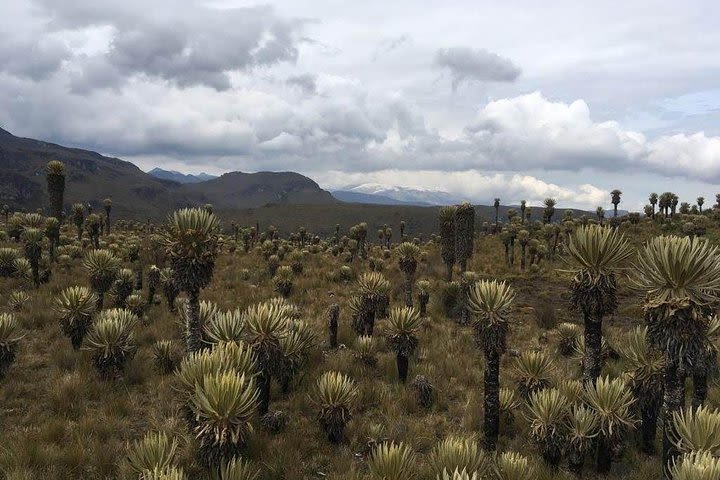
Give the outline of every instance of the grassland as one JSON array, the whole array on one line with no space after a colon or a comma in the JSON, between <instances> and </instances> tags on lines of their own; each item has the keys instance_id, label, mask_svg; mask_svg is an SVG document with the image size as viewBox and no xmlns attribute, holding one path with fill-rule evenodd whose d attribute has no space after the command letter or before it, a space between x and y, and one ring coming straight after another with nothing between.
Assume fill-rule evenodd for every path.
<instances>
[{"instance_id":1,"label":"grassland","mask_svg":"<svg viewBox=\"0 0 720 480\"><path fill-rule=\"evenodd\" d=\"M264 430L257 421L244 456L261 470L261 479L368 479L367 456L370 446L382 440L403 441L417 453L417 478L433 480L427 465L427 454L438 441L451 434L481 434L484 360L469 328L446 316L440 301L445 269L437 245L430 241L420 246L426 254L415 276L431 281L430 312L419 334L419 346L410 362L410 379L421 373L435 385L434 404L429 410L419 406L411 387L398 383L394 355L382 340L385 321L379 320L377 366L368 367L353 356L355 340L346 303L356 290L353 279L337 282L332 274L345 265L351 266L354 277L368 270L368 262L357 258L351 263L323 251L305 256L303 273L295 277L291 298L319 336L306 364L285 395L273 384L271 410L284 410L289 420L285 431L274 435ZM0 384L0 474L9 480L134 478L124 461L129 442L151 431L166 431L180 443L177 462L191 478L205 478L206 472L195 463L196 441L188 431L174 374L161 375L154 370L151 346L158 340L171 339L182 345L182 326L161 299L145 312L142 324L135 330L140 349L120 379L105 382L97 376L88 351L73 351L67 338L62 335L51 303L64 287L89 283L80 259L74 259L67 265L54 264L51 280L36 291L21 278L0 278L0 308L13 290L26 290L31 300L16 314L23 332L17 359ZM553 326L559 322L581 322L568 308L569 277L559 259L545 259L536 273L520 272L519 263L506 265L503 245L496 235L478 235L468 268L483 278L506 279L517 291L508 344L511 353L502 357L501 386L515 389L514 353L540 349L554 357L554 381L580 377L580 359L559 356ZM277 295L263 257L253 248L247 254L228 237L218 259L211 285L202 291L201 300L214 302L223 310L245 307ZM331 369L350 375L359 385L359 399L343 443L331 445L317 423L317 408L309 397L319 375ZM537 470L537 479L573 479L562 467L558 473L544 467L528 434L528 424L520 407L511 423L502 422L499 449L518 451L530 457ZM629 327L642 324L641 296L620 279L618 313L605 320L605 334L611 343L621 338ZM609 479L639 480L659 476L659 459L638 453L631 434L622 458L614 464ZM403 304L402 275L391 252L371 244L370 257L385 258L383 273L392 285L391 306ZM655 234L681 231L683 221L679 220L662 227L655 223L623 224L620 228L636 247ZM147 233L120 231L101 238L102 244L121 251L130 238L138 237L143 246L143 268L162 259L151 256ZM330 351L327 344L327 309L333 302L340 305L339 349ZM603 373L619 377L625 368L621 360L608 360ZM713 383L707 403L719 405L720 391ZM715 243L719 232L714 226L706 234ZM71 243L74 233L68 228L62 242ZM6 240L0 246L16 248L20 245ZM585 478L596 478L590 469Z\"/></svg>"}]
</instances>

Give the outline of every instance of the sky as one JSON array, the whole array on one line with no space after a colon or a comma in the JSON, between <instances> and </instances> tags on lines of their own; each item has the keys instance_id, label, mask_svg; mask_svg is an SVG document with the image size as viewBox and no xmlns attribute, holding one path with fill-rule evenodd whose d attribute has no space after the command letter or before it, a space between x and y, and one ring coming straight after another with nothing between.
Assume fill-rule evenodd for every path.
<instances>
[{"instance_id":1,"label":"sky","mask_svg":"<svg viewBox=\"0 0 720 480\"><path fill-rule=\"evenodd\" d=\"M0 126L15 134L93 150L132 161L145 171L157 166L187 173L240 171L295 171L308 175L325 188L336 189L368 182L443 190L483 205L498 197L507 205L524 199L534 206L553 196L560 207L611 208L609 192L616 187L624 192L620 209L641 210L650 192L672 191L691 204L701 195L711 204L720 187L720 28L720 1L692 0L680 3L655 0L577 2L573 0L458 1L400 0L393 1L287 0L264 3L236 0L197 1L193 0L1 0L0 25Z\"/></svg>"}]
</instances>

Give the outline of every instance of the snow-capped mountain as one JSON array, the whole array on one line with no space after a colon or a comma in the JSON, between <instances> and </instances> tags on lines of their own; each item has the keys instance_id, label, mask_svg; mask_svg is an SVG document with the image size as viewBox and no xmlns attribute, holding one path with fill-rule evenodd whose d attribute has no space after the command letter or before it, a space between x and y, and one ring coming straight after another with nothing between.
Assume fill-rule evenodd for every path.
<instances>
[{"instance_id":1,"label":"snow-capped mountain","mask_svg":"<svg viewBox=\"0 0 720 480\"><path fill-rule=\"evenodd\" d=\"M417 187L386 185L378 183L366 183L358 185L348 186L332 193L337 197L342 200L341 196L348 198L368 198L368 196L376 197L380 200L391 199L399 203L406 204L422 205L426 206L431 205L449 205L459 203L462 199L447 192L439 190Z\"/></svg>"}]
</instances>

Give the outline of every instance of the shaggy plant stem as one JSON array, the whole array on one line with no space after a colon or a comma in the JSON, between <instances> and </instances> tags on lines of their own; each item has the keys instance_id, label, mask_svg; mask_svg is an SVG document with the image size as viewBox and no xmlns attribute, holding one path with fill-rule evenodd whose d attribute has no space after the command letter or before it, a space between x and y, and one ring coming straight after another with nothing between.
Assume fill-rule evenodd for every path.
<instances>
[{"instance_id":1,"label":"shaggy plant stem","mask_svg":"<svg viewBox=\"0 0 720 480\"><path fill-rule=\"evenodd\" d=\"M413 306L413 291L414 273L406 273L404 280L404 296L405 304L408 308Z\"/></svg>"},{"instance_id":2,"label":"shaggy plant stem","mask_svg":"<svg viewBox=\"0 0 720 480\"><path fill-rule=\"evenodd\" d=\"M484 374L484 417L483 421L484 439L484 446L486 450L491 451L495 450L499 433L499 380L500 358L497 352L491 351L486 351L485 356L486 362Z\"/></svg>"},{"instance_id":3,"label":"shaggy plant stem","mask_svg":"<svg viewBox=\"0 0 720 480\"><path fill-rule=\"evenodd\" d=\"M671 476L669 470L669 466L678 454L677 450L673 444L670 431L673 427L673 414L681 409L684 402L684 383L681 377L677 363L670 358L667 364L664 379L664 384L665 388L663 400L663 453L662 458L663 478L670 480Z\"/></svg>"},{"instance_id":4,"label":"shaggy plant stem","mask_svg":"<svg viewBox=\"0 0 720 480\"><path fill-rule=\"evenodd\" d=\"M655 441L657 426L657 419L659 411L659 399L653 398L651 399L646 399L646 404L642 409L641 415L642 415L641 433L642 437L642 449L645 454L650 455L655 455Z\"/></svg>"},{"instance_id":5,"label":"shaggy plant stem","mask_svg":"<svg viewBox=\"0 0 720 480\"><path fill-rule=\"evenodd\" d=\"M199 351L202 347L202 335L199 314L199 290L188 292L186 336L187 346L188 351L191 352Z\"/></svg>"},{"instance_id":6,"label":"shaggy plant stem","mask_svg":"<svg viewBox=\"0 0 720 480\"><path fill-rule=\"evenodd\" d=\"M399 353L396 356L396 360L399 379L401 383L406 383L407 379L408 370L408 366L409 360L407 356Z\"/></svg>"},{"instance_id":7,"label":"shaggy plant stem","mask_svg":"<svg viewBox=\"0 0 720 480\"><path fill-rule=\"evenodd\" d=\"M693 375L693 390L692 407L695 411L700 406L704 405L707 394L708 388L708 381L707 374L703 373L697 373Z\"/></svg>"},{"instance_id":8,"label":"shaggy plant stem","mask_svg":"<svg viewBox=\"0 0 720 480\"><path fill-rule=\"evenodd\" d=\"M268 414L270 398L271 377L267 373L263 373L257 377L257 382L258 388L260 395L258 406L258 411L260 415Z\"/></svg>"},{"instance_id":9,"label":"shaggy plant stem","mask_svg":"<svg viewBox=\"0 0 720 480\"><path fill-rule=\"evenodd\" d=\"M602 354L601 350L602 344L602 318L593 319L590 315L586 315L584 319L584 332L585 354L583 361L583 381L586 385L594 383L600 375L602 368Z\"/></svg>"},{"instance_id":10,"label":"shaggy plant stem","mask_svg":"<svg viewBox=\"0 0 720 480\"><path fill-rule=\"evenodd\" d=\"M597 449L596 456L596 471L599 473L606 473L610 471L612 458L612 454L609 441L607 437L601 433L597 437L596 445Z\"/></svg>"}]
</instances>

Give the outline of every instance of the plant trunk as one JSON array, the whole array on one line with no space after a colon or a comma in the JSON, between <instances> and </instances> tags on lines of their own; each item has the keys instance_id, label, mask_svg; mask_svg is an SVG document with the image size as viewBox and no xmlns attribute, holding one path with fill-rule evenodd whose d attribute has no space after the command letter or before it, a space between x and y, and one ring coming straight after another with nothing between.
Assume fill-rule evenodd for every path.
<instances>
[{"instance_id":1,"label":"plant trunk","mask_svg":"<svg viewBox=\"0 0 720 480\"><path fill-rule=\"evenodd\" d=\"M600 375L602 368L602 318L594 319L585 314L584 323L585 326L584 331L585 353L583 360L583 384L594 384L597 379Z\"/></svg>"},{"instance_id":2,"label":"plant trunk","mask_svg":"<svg viewBox=\"0 0 720 480\"><path fill-rule=\"evenodd\" d=\"M467 307L468 303L468 299L470 290L470 284L464 280L460 283L461 291L461 295L460 301L461 303L460 308L460 312L459 325L467 325L469 322L469 312Z\"/></svg>"},{"instance_id":3,"label":"plant trunk","mask_svg":"<svg viewBox=\"0 0 720 480\"><path fill-rule=\"evenodd\" d=\"M421 318L425 318L427 315L427 305L429 301L429 294L427 293L421 293L418 298L419 302L419 313L421 317Z\"/></svg>"},{"instance_id":4,"label":"plant trunk","mask_svg":"<svg viewBox=\"0 0 720 480\"><path fill-rule=\"evenodd\" d=\"M65 186L65 175L49 174L47 177L47 181L48 185L51 215L57 219L62 225L63 217L63 201Z\"/></svg>"},{"instance_id":5,"label":"plant trunk","mask_svg":"<svg viewBox=\"0 0 720 480\"><path fill-rule=\"evenodd\" d=\"M521 271L524 271L526 268L526 246L524 245L522 246L521 247Z\"/></svg>"},{"instance_id":6,"label":"plant trunk","mask_svg":"<svg viewBox=\"0 0 720 480\"><path fill-rule=\"evenodd\" d=\"M199 291L195 290L195 291L188 292L188 301L186 307L187 324L186 327L186 339L188 352L194 352L202 349L202 325L200 324L199 311Z\"/></svg>"},{"instance_id":7,"label":"plant trunk","mask_svg":"<svg viewBox=\"0 0 720 480\"><path fill-rule=\"evenodd\" d=\"M447 269L446 276L446 280L447 282L451 282L452 281L453 271L453 264L451 263L446 263L446 271Z\"/></svg>"},{"instance_id":8,"label":"plant trunk","mask_svg":"<svg viewBox=\"0 0 720 480\"><path fill-rule=\"evenodd\" d=\"M655 455L655 441L657 426L657 419L659 411L659 403L657 398L650 398L645 400L645 404L641 410L642 422L641 426L642 444L642 452L648 455Z\"/></svg>"},{"instance_id":9,"label":"plant trunk","mask_svg":"<svg viewBox=\"0 0 720 480\"><path fill-rule=\"evenodd\" d=\"M270 395L271 377L265 373L260 374L262 375L258 375L257 380L259 395L258 411L261 416L267 413L269 409Z\"/></svg>"},{"instance_id":10,"label":"plant trunk","mask_svg":"<svg viewBox=\"0 0 720 480\"><path fill-rule=\"evenodd\" d=\"M408 369L408 365L409 361L408 356L398 353L396 356L396 360L399 379L401 383L406 383L407 379Z\"/></svg>"},{"instance_id":11,"label":"plant trunk","mask_svg":"<svg viewBox=\"0 0 720 480\"><path fill-rule=\"evenodd\" d=\"M458 262L460 267L460 271L461 273L466 271L467 269L467 259L460 259L462 260L458 260Z\"/></svg>"},{"instance_id":12,"label":"plant trunk","mask_svg":"<svg viewBox=\"0 0 720 480\"><path fill-rule=\"evenodd\" d=\"M500 357L498 353L493 351L487 351L485 355L486 362L484 374L484 416L483 420L484 440L484 448L488 451L494 451L496 447L499 431L499 377Z\"/></svg>"},{"instance_id":13,"label":"plant trunk","mask_svg":"<svg viewBox=\"0 0 720 480\"><path fill-rule=\"evenodd\" d=\"M582 473L584 465L584 460L585 454L578 452L572 452L568 457L568 470L572 473L577 477L582 477Z\"/></svg>"},{"instance_id":14,"label":"plant trunk","mask_svg":"<svg viewBox=\"0 0 720 480\"><path fill-rule=\"evenodd\" d=\"M677 456L678 452L671 439L671 430L673 427L673 414L682 408L684 397L684 386L682 381L677 363L672 359L668 359L664 377L663 418L663 451L662 458L663 478L668 480L672 478L669 470L669 466Z\"/></svg>"},{"instance_id":15,"label":"plant trunk","mask_svg":"<svg viewBox=\"0 0 720 480\"><path fill-rule=\"evenodd\" d=\"M693 388L692 409L695 410L700 406L704 405L707 394L708 386L708 381L707 374L703 372L704 373L695 373L693 376Z\"/></svg>"},{"instance_id":16,"label":"plant trunk","mask_svg":"<svg viewBox=\"0 0 720 480\"><path fill-rule=\"evenodd\" d=\"M337 340L338 325L339 311L339 307L337 304L333 304L330 309L329 316L330 316L328 324L329 330L329 346L333 349L337 348L338 343Z\"/></svg>"},{"instance_id":17,"label":"plant trunk","mask_svg":"<svg viewBox=\"0 0 720 480\"><path fill-rule=\"evenodd\" d=\"M31 268L32 272L32 276L34 287L38 290L40 286L39 265L39 259L30 259Z\"/></svg>"},{"instance_id":18,"label":"plant trunk","mask_svg":"<svg viewBox=\"0 0 720 480\"><path fill-rule=\"evenodd\" d=\"M154 300L156 291L156 287L153 283L149 282L148 291L147 301L147 305L150 306L154 304Z\"/></svg>"},{"instance_id":19,"label":"plant trunk","mask_svg":"<svg viewBox=\"0 0 720 480\"><path fill-rule=\"evenodd\" d=\"M543 449L542 456L544 462L550 467L552 471L557 471L562 458L561 451L556 447L552 447L548 449Z\"/></svg>"},{"instance_id":20,"label":"plant trunk","mask_svg":"<svg viewBox=\"0 0 720 480\"><path fill-rule=\"evenodd\" d=\"M612 453L607 437L601 433L597 438L597 442L596 473L606 473L610 471L611 464L612 458Z\"/></svg>"},{"instance_id":21,"label":"plant trunk","mask_svg":"<svg viewBox=\"0 0 720 480\"><path fill-rule=\"evenodd\" d=\"M413 307L413 288L414 274L407 272L406 271L404 281L404 297L406 307Z\"/></svg>"},{"instance_id":22,"label":"plant trunk","mask_svg":"<svg viewBox=\"0 0 720 480\"><path fill-rule=\"evenodd\" d=\"M138 266L135 272L135 290L142 290L143 288L143 270L141 266Z\"/></svg>"}]
</instances>

